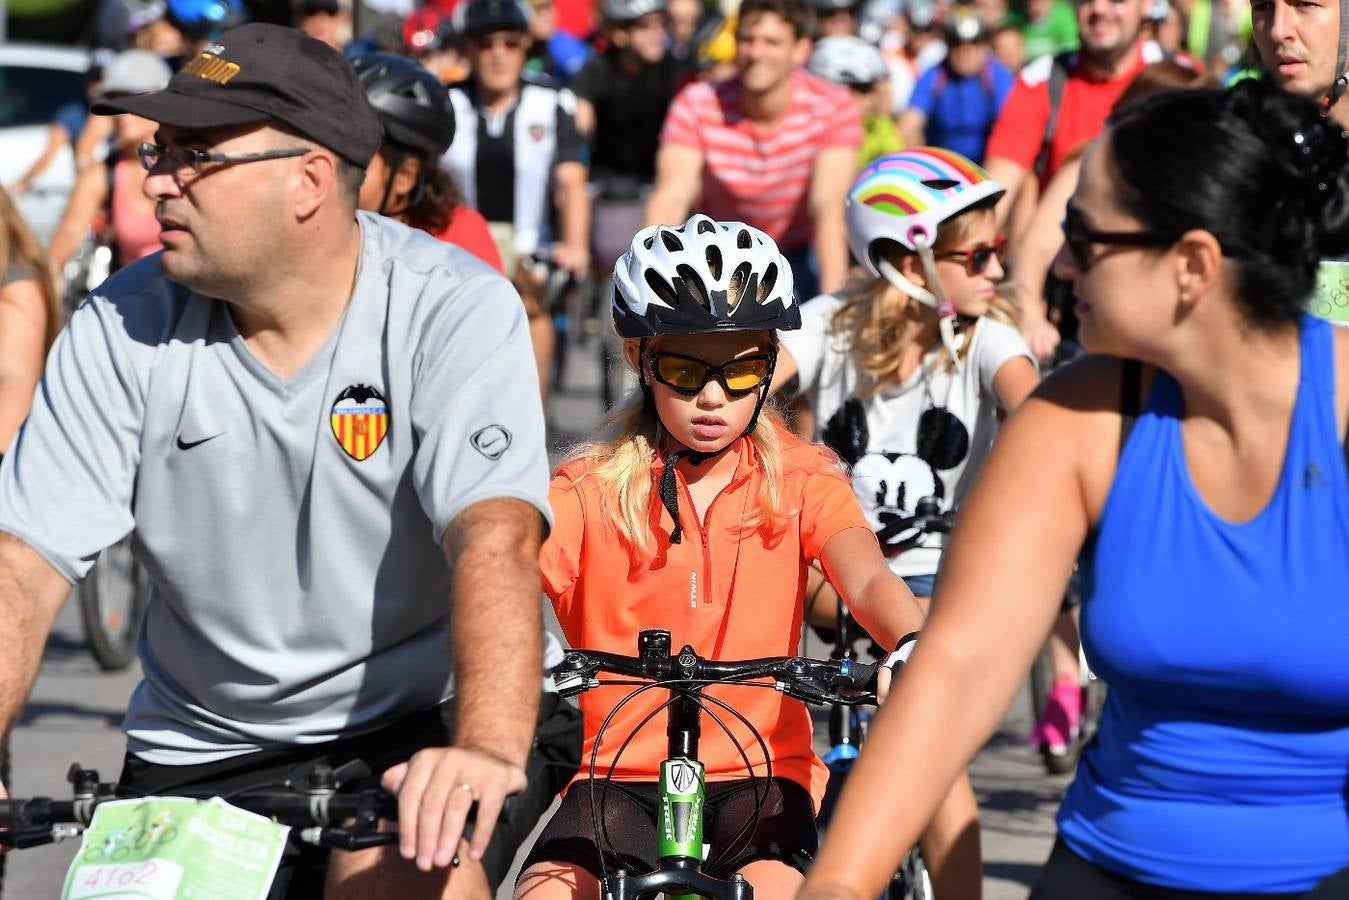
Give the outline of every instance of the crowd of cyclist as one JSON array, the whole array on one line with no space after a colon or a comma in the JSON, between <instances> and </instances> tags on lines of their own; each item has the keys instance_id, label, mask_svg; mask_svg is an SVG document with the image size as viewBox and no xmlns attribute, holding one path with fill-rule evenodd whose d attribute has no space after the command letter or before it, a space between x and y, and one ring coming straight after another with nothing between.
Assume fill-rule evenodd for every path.
<instances>
[{"instance_id":1,"label":"crowd of cyclist","mask_svg":"<svg viewBox=\"0 0 1349 900\"><path fill-rule=\"evenodd\" d=\"M189 191L164 176L308 154L303 146L211 154L194 134L273 120L366 171L353 204L477 256L465 283L504 274L523 303L523 323L443 325L421 305L428 334L468 327L532 349L545 396L556 338L548 284L559 273L611 301L618 361L636 374L611 423L568 457L543 499L524 445L538 431L518 378L479 399L495 412L469 442L491 464L516 443L515 467L483 477L552 525L538 555L542 584L573 644L627 653L639 627L665 626L703 652L746 657L792 653L805 621L831 622L841 601L906 670L848 795L818 866L811 812L824 788L802 708L787 698L725 693L763 731L774 774L772 812L745 840L710 849L724 875L740 870L767 896L873 896L903 850L921 840L942 900L980 896L977 811L964 769L1047 636L1057 677L1032 738L1053 767L1074 756L1081 708L1076 601L1083 599L1087 642L1114 688L1101 731L1082 761L1035 897L1302 896L1349 862L1343 800L1344 672L1303 662L1336 657L1347 614L1320 601L1345 581L1345 336L1304 314L1321 261L1349 254L1346 4L1255 0L1248 17L1230 4L1089 0L1025 4L752 0L714 11L676 0L601 0L593 27L573 35L549 2L458 0L354 39L341 1L305 0L294 24L345 55L366 111L337 127L319 80L292 85L306 109L228 94L241 65L271 71L231 41L302 40L239 29L241 6L180 3L125 7L110 28L122 49L89 84L97 115L60 130L75 148L79 179L47 261L15 225L0 293L0 399L31 394L58 320L54 289L92 227L128 273L53 355L52 379L81 347L128 384L146 379L133 320L102 349L90 325L127 298L155 296L142 258L168 247L162 276L247 309L243 276L211 282L180 260ZM574 785L526 862L517 897L594 897L597 851L588 794ZM114 495L95 539L58 539L38 491L7 464L0 487L0 525L70 579L123 520ZM161 746L153 722L193 692L167 650L150 648L151 690L127 730L150 763L129 756L123 783L153 790L208 734ZM623 800L607 813L620 863L648 865L658 730L625 758ZM358 217L380 233L351 257L358 280L379 258L417 262L378 291L439 278L433 243ZM42 392L28 453L99 453L55 423L99 395L72 381ZM746 784L731 733L706 741L711 820L737 829ZM444 778L482 804L545 779L531 762L508 757L500 772L473 757ZM202 406L212 370L188 367L193 391L174 426L182 452L225 432ZM433 464L415 459L416 485L438 538L452 518ZM955 535L914 533L918 502L929 497L969 522ZM365 318L339 328L333 365L353 365L375 286L359 280ZM196 122L181 99L205 89L253 111ZM139 485L151 555L182 552L184 535L155 535L154 481ZM1042 372L1078 346L1146 363L1142 370L1094 356L1038 388ZM385 787L435 793L411 745ZM402 849L424 869L445 866L449 850L410 829ZM342 210L317 199L292 234L329 235ZM615 700L595 691L583 700L585 756ZM492 888L504 874L513 845L473 840ZM502 820L518 842L562 781ZM337 419L385 397L356 383L332 404ZM439 436L448 426L422 403L392 418ZM411 377L448 392L453 379L416 350ZM560 735L568 710L545 692L539 732ZM896 828L878 828L877 796L906 797ZM337 437L345 454L362 463L384 439ZM230 696L216 729L250 731ZM100 463L114 482L141 465L127 442L128 463ZM1231 598L1235 608L1184 605L1198 596ZM634 703L622 721L638 723L651 709ZM171 633L163 611L146 632ZM332 879L376 871L354 863ZM1157 567L1130 566L1132 547ZM768 397L792 400L785 419Z\"/></svg>"}]
</instances>

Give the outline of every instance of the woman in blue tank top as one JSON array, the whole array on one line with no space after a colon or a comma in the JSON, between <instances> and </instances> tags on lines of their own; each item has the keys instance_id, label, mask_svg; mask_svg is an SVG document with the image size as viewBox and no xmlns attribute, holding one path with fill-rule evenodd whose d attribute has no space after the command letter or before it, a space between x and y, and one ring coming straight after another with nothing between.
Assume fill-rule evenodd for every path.
<instances>
[{"instance_id":1,"label":"woman in blue tank top","mask_svg":"<svg viewBox=\"0 0 1349 900\"><path fill-rule=\"evenodd\" d=\"M1346 896L1320 883L1349 866L1349 486L1345 438L1349 407L1349 333L1304 314L1319 257L1349 251L1349 135L1308 101L1255 81L1227 91L1190 91L1153 97L1118 113L1085 158L1055 269L1076 284L1082 343L1095 354L1049 379L1013 417L992 452L948 549L928 627L873 730L839 808L803 896L814 900L875 897L900 854L913 843L950 781L995 729L1049 628L1077 552L1087 541L1088 585L1081 628L1088 657L1111 687L1098 735L1086 749L1057 819L1060 836L1031 900L1149 898Z\"/></svg>"}]
</instances>

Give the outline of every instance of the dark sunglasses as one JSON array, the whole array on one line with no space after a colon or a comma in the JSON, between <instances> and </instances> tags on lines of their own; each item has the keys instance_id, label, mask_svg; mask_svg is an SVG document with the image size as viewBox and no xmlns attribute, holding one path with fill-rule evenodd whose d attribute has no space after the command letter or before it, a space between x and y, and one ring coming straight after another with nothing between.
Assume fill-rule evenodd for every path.
<instances>
[{"instance_id":1,"label":"dark sunglasses","mask_svg":"<svg viewBox=\"0 0 1349 900\"><path fill-rule=\"evenodd\" d=\"M983 274L992 260L996 258L1000 265L1005 262L1007 250L1005 237L999 236L990 244L985 244L959 251L953 251L936 255L941 259L951 259L958 262L964 262L967 275L974 276Z\"/></svg>"},{"instance_id":2,"label":"dark sunglasses","mask_svg":"<svg viewBox=\"0 0 1349 900\"><path fill-rule=\"evenodd\" d=\"M473 39L478 49L484 51L502 47L509 50L518 50L524 46L526 39L525 35L512 33L502 34L497 33L481 36Z\"/></svg>"},{"instance_id":3,"label":"dark sunglasses","mask_svg":"<svg viewBox=\"0 0 1349 900\"><path fill-rule=\"evenodd\" d=\"M1090 254L1091 246L1095 244L1114 246L1146 247L1161 248L1170 246L1178 240L1178 235L1145 230L1133 232L1110 232L1094 230L1087 225L1080 211L1070 204L1067 208L1066 215L1062 225L1064 240L1078 272L1085 273L1095 261Z\"/></svg>"},{"instance_id":4,"label":"dark sunglasses","mask_svg":"<svg viewBox=\"0 0 1349 900\"><path fill-rule=\"evenodd\" d=\"M140 163L147 172L153 172L162 165L173 174L188 171L199 176L208 164L236 164L302 156L310 152L309 148L293 148L241 153L210 152L192 148L171 147L142 141L138 146L137 153Z\"/></svg>"},{"instance_id":5,"label":"dark sunglasses","mask_svg":"<svg viewBox=\"0 0 1349 900\"><path fill-rule=\"evenodd\" d=\"M729 396L738 397L748 394L760 387L768 377L772 361L772 355L757 355L734 359L720 366L714 366L702 360L677 354L654 351L648 354L652 373L656 380L683 395L697 396L712 378L716 378Z\"/></svg>"}]
</instances>

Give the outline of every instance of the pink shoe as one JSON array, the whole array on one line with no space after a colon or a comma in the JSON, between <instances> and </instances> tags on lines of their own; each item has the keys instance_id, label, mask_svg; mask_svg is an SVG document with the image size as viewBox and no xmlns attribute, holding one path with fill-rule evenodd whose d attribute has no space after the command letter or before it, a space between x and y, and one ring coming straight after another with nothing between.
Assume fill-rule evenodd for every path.
<instances>
[{"instance_id":1,"label":"pink shoe","mask_svg":"<svg viewBox=\"0 0 1349 900\"><path fill-rule=\"evenodd\" d=\"M1045 706L1031 734L1030 744L1052 756L1066 756L1077 737L1082 710L1082 691L1076 675L1069 675L1058 678L1048 696Z\"/></svg>"}]
</instances>

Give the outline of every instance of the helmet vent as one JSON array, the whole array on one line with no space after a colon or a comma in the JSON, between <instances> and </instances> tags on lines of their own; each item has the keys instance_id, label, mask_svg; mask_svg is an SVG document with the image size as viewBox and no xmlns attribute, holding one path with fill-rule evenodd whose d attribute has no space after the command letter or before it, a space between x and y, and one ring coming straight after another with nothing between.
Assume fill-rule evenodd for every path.
<instances>
[{"instance_id":1,"label":"helmet vent","mask_svg":"<svg viewBox=\"0 0 1349 900\"><path fill-rule=\"evenodd\" d=\"M676 296L672 286L653 271L648 269L645 274L645 281L651 289L668 307L675 308L677 304Z\"/></svg>"},{"instance_id":2,"label":"helmet vent","mask_svg":"<svg viewBox=\"0 0 1349 900\"><path fill-rule=\"evenodd\" d=\"M710 309L710 303L702 280L694 269L687 265L680 265L676 267L677 274L682 280L688 292L700 306L706 309Z\"/></svg>"},{"instance_id":3,"label":"helmet vent","mask_svg":"<svg viewBox=\"0 0 1349 900\"><path fill-rule=\"evenodd\" d=\"M654 247L655 238L653 234L645 239L644 244L645 249L650 250Z\"/></svg>"},{"instance_id":4,"label":"helmet vent","mask_svg":"<svg viewBox=\"0 0 1349 900\"><path fill-rule=\"evenodd\" d=\"M704 219L699 221L696 227L697 233L712 233L716 230L714 225L710 220Z\"/></svg>"},{"instance_id":5,"label":"helmet vent","mask_svg":"<svg viewBox=\"0 0 1349 900\"><path fill-rule=\"evenodd\" d=\"M779 273L779 269L777 263L772 263L767 266L759 283L756 300L761 305L766 302L776 284Z\"/></svg>"},{"instance_id":6,"label":"helmet vent","mask_svg":"<svg viewBox=\"0 0 1349 900\"><path fill-rule=\"evenodd\" d=\"M752 269L749 261L740 264L734 271L731 277L728 292L729 309L734 309L738 306L742 298L742 294L750 277ZM741 232L743 236L748 236L746 232Z\"/></svg>"},{"instance_id":7,"label":"helmet vent","mask_svg":"<svg viewBox=\"0 0 1349 900\"><path fill-rule=\"evenodd\" d=\"M713 280L719 282L722 276L723 264L723 259L719 248L714 245L709 245L706 252L708 268Z\"/></svg>"},{"instance_id":8,"label":"helmet vent","mask_svg":"<svg viewBox=\"0 0 1349 900\"><path fill-rule=\"evenodd\" d=\"M748 231L743 229L737 234L736 244L737 248L744 250L751 249L753 245L752 237Z\"/></svg>"},{"instance_id":9,"label":"helmet vent","mask_svg":"<svg viewBox=\"0 0 1349 900\"><path fill-rule=\"evenodd\" d=\"M949 190L958 186L959 182L948 179L932 179L922 181L924 186L936 191L944 191Z\"/></svg>"},{"instance_id":10,"label":"helmet vent","mask_svg":"<svg viewBox=\"0 0 1349 900\"><path fill-rule=\"evenodd\" d=\"M674 252L681 251L685 248L682 243L672 230L666 229L662 229L659 233L663 244L667 251Z\"/></svg>"}]
</instances>

